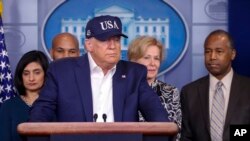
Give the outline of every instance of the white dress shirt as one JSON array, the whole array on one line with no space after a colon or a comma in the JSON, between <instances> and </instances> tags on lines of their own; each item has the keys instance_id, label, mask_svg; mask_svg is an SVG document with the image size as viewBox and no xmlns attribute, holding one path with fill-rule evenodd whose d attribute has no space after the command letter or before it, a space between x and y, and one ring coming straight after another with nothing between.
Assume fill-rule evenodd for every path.
<instances>
[{"instance_id":1,"label":"white dress shirt","mask_svg":"<svg viewBox=\"0 0 250 141\"><path fill-rule=\"evenodd\" d=\"M90 54L88 52L88 57L90 66L91 82L92 93L93 113L98 115L96 122L104 122L103 115L104 114L106 114L107 120L106 118L106 122L114 122L113 103L113 91L112 78L116 70L116 66L115 66L107 72L107 73L105 76L102 70L94 61Z\"/></svg>"}]
</instances>

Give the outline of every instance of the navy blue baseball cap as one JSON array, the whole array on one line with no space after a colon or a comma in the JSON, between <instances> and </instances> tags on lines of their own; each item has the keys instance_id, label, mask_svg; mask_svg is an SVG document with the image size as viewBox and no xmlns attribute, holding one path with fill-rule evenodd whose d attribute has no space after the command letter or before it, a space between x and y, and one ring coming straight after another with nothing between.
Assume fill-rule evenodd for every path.
<instances>
[{"instance_id":1,"label":"navy blue baseball cap","mask_svg":"<svg viewBox=\"0 0 250 141\"><path fill-rule=\"evenodd\" d=\"M85 35L87 39L91 38L92 37L96 38L97 40L104 41L108 40L110 37L117 36L122 36L126 38L129 38L124 34L122 32L122 24L120 18L114 16L104 15L106 16L101 16L95 17L88 21L87 25L86 26Z\"/></svg>"}]
</instances>

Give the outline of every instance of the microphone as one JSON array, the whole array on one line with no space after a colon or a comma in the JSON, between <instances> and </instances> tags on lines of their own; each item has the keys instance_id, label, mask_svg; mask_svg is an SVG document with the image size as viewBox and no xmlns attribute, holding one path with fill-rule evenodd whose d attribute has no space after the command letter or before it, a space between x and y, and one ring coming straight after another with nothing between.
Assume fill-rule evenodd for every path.
<instances>
[{"instance_id":1,"label":"microphone","mask_svg":"<svg viewBox=\"0 0 250 141\"><path fill-rule=\"evenodd\" d=\"M102 117L104 121L105 122L106 122L107 116L105 113L102 115Z\"/></svg>"},{"instance_id":2,"label":"microphone","mask_svg":"<svg viewBox=\"0 0 250 141\"><path fill-rule=\"evenodd\" d=\"M98 117L98 114L96 112L93 116L93 120L95 123Z\"/></svg>"}]
</instances>

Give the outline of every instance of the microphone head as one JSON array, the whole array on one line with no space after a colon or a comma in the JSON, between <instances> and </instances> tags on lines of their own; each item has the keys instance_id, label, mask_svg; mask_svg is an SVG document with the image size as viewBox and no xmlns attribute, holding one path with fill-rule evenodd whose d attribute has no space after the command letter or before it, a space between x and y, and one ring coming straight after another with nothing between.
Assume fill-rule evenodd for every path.
<instances>
[{"instance_id":1,"label":"microphone head","mask_svg":"<svg viewBox=\"0 0 250 141\"><path fill-rule=\"evenodd\" d=\"M97 117L98 119L98 114L96 112L93 116L94 123L95 121L96 123Z\"/></svg>"},{"instance_id":2,"label":"microphone head","mask_svg":"<svg viewBox=\"0 0 250 141\"><path fill-rule=\"evenodd\" d=\"M106 122L107 116L105 113L102 115L102 117L104 121L105 122Z\"/></svg>"}]
</instances>

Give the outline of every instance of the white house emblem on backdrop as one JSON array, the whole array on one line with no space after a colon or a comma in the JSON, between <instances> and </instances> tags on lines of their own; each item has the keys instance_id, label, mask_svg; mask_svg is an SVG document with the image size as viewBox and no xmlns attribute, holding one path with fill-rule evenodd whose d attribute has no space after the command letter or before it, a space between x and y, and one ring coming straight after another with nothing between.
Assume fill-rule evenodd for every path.
<instances>
[{"instance_id":1,"label":"white house emblem on backdrop","mask_svg":"<svg viewBox=\"0 0 250 141\"><path fill-rule=\"evenodd\" d=\"M121 53L122 59L127 60L127 49L129 44L132 40L138 36L145 35L152 36L156 38L162 43L165 48L166 55L167 53L167 58L165 58L161 64L159 72L160 75L163 74L174 67L181 59L184 55L187 49L189 35L188 34L188 29L186 23L184 19L179 12L166 2L162 0L148 1L143 1L143 6L138 2L143 0L134 1L130 0L131 1L116 0L116 2L106 2L102 1L95 3L90 0L76 0L72 1L66 1L62 3L52 12L50 14L44 23L43 28L43 33L42 38L44 38L44 45L48 51L50 50L52 37L61 32L69 32L75 35L78 39L80 47L81 53L85 53L84 45L85 37L85 31L87 22L92 18L96 16L105 15L110 15L120 17L123 27L119 27L117 23L111 21L107 21L100 23L102 30L105 30L111 28L119 29L122 28L122 33L129 36L126 38L121 38L122 53ZM74 6L75 13L70 13L68 5ZM159 7L153 11L147 10L154 5ZM87 31L86 35L90 36L92 34L91 31ZM75 14L78 13L79 15Z\"/></svg>"},{"instance_id":2,"label":"white house emblem on backdrop","mask_svg":"<svg viewBox=\"0 0 250 141\"><path fill-rule=\"evenodd\" d=\"M113 6L108 7L97 12L92 16L90 16L85 19L62 18L61 23L62 27L61 28L61 32L69 32L77 36L79 41L83 40L86 38L80 35L83 35L85 31L80 29L84 29L86 28L86 24L91 17L102 15L111 15L120 17L123 25L123 32L125 35L129 35L129 38L122 38L122 50L127 51L128 46L131 41L138 36L143 35L148 35L156 37L157 39L161 41L166 48L166 49L169 48L169 20L168 18L162 19L159 18L155 19L151 18L147 19L140 17L135 17L135 13L130 10L124 10L124 8L116 5L111 5ZM110 28L114 28L119 29L119 28L116 22L109 21L105 21L105 22L100 23L103 30ZM126 55L122 55L122 59L127 59ZM80 44L82 49L84 50L84 44ZM126 15L127 11L130 11L130 12L129 16ZM80 32L74 32L76 31L82 31Z\"/></svg>"}]
</instances>

